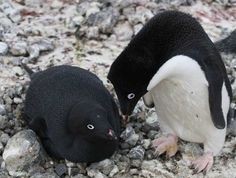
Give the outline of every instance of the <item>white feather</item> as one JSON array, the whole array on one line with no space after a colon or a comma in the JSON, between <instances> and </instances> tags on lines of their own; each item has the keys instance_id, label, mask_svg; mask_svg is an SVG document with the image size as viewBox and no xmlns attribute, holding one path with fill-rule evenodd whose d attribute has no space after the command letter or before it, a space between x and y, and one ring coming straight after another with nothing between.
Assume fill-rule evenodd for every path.
<instances>
[{"instance_id":1,"label":"white feather","mask_svg":"<svg viewBox=\"0 0 236 178\"><path fill-rule=\"evenodd\" d=\"M209 106L208 83L204 73L197 62L189 57L181 55L179 55L170 59L159 69L150 82L147 88L154 102L162 131L169 133L177 134L177 136L184 140L200 143L204 143L204 151L212 151L215 155L220 151L224 143L226 129L217 129L214 125L212 121ZM222 91L222 107L226 122L226 116L229 105L229 100L225 86L223 84Z\"/></svg>"}]
</instances>

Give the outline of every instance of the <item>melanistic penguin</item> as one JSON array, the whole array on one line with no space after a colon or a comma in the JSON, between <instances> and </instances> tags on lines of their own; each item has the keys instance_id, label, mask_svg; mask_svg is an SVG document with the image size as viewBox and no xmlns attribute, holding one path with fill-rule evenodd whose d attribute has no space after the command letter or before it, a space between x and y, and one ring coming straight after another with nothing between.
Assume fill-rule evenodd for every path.
<instances>
[{"instance_id":1,"label":"melanistic penguin","mask_svg":"<svg viewBox=\"0 0 236 178\"><path fill-rule=\"evenodd\" d=\"M169 156L173 156L177 151L177 144L178 138L192 142L203 143L204 147L204 154L192 162L196 172L207 171L212 167L213 161L213 157L219 153L223 146L226 134L227 116L232 95L230 83L226 73L226 70L219 53L214 45L199 23L195 19L189 15L178 11L166 11L156 15L144 26L112 64L108 74L108 78L114 87L120 103L122 113L125 115L130 115L139 99L143 96L144 102L147 106L151 107L155 106L163 136L153 141L153 146L160 155L165 152Z\"/></svg>"},{"instance_id":2,"label":"melanistic penguin","mask_svg":"<svg viewBox=\"0 0 236 178\"><path fill-rule=\"evenodd\" d=\"M114 153L118 146L118 139L120 132L120 118L118 109L112 97L99 78L90 72L81 68L63 65L49 68L47 70L34 73L24 64L24 68L27 70L31 77L31 82L26 94L24 110L25 114L25 118L29 125L29 127L37 133L41 139L43 145L49 155L58 159L66 159L75 162L85 162L89 163L99 161L109 157Z\"/></svg>"}]
</instances>

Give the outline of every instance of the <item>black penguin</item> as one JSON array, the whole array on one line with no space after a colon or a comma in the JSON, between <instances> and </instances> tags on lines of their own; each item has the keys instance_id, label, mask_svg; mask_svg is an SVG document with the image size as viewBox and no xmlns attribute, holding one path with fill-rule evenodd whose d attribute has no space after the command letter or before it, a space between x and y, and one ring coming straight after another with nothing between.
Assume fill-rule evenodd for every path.
<instances>
[{"instance_id":1,"label":"black penguin","mask_svg":"<svg viewBox=\"0 0 236 178\"><path fill-rule=\"evenodd\" d=\"M97 76L86 70L77 67L67 66L65 65L53 67L41 72L33 73L25 64L24 67L31 75L31 81L26 96L24 110L25 114L25 118L28 123L30 128L36 132L40 137L44 147L49 154L50 155L58 159L66 159L75 162L85 162L89 163L99 161L109 157L114 153L118 145L118 138L120 131L120 118L117 107L112 97Z\"/></svg>"},{"instance_id":2,"label":"black penguin","mask_svg":"<svg viewBox=\"0 0 236 178\"><path fill-rule=\"evenodd\" d=\"M144 102L147 106L151 107L155 106L162 132L165 136L153 141L153 145L160 154L166 152L168 156L173 156L177 150L177 143L178 137L185 140L204 144L204 154L193 162L196 172L207 171L210 169L213 163L213 156L217 155L223 146L225 139L227 118L232 93L230 83L223 63L220 54L201 26L194 18L187 14L176 11L165 11L155 16L144 26L112 64L108 76L116 91L120 104L123 115L130 115L139 99L143 96Z\"/></svg>"}]
</instances>

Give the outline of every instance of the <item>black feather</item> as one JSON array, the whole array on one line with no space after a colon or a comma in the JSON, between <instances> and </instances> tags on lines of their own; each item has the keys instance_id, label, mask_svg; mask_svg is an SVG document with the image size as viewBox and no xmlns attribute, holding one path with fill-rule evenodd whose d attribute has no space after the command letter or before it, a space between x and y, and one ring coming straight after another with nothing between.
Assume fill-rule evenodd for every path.
<instances>
[{"instance_id":1,"label":"black feather","mask_svg":"<svg viewBox=\"0 0 236 178\"><path fill-rule=\"evenodd\" d=\"M35 73L32 79L26 95L25 108L26 119L30 127L39 135L46 150L51 156L61 159L62 158L75 162L95 162L110 157L114 152L118 145L118 140L114 139L111 140L106 136L108 129L112 129L118 137L120 132L120 118L117 107L115 105L112 97L97 76L81 68L63 65L61 66L53 67L41 72ZM95 127L92 131L87 128L87 124L91 124Z\"/></svg>"}]
</instances>

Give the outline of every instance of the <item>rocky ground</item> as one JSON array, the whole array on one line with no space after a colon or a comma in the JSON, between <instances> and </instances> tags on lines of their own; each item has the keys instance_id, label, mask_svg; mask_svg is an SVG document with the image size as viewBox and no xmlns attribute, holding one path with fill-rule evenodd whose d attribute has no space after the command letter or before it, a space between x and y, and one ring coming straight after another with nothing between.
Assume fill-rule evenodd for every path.
<instances>
[{"instance_id":1,"label":"rocky ground","mask_svg":"<svg viewBox=\"0 0 236 178\"><path fill-rule=\"evenodd\" d=\"M22 111L25 94L30 78L20 66L21 61L27 63L34 71L43 70L55 65L66 64L83 67L97 74L111 92L115 95L111 85L107 83L106 76L110 65L117 56L148 19L158 12L168 9L180 10L191 14L198 19L213 41L226 37L236 26L236 0L207 0L203 1L187 0L103 0L85 0L81 1L59 0L0 0L0 166L0 178L13 177L30 177L34 178L53 177L65 177L84 178L88 177L101 178L113 177L118 178L134 178L141 177L145 178L164 177L203 177L203 173L192 176L192 170L188 167L191 161L202 152L202 148L197 144L180 141L180 150L175 157L168 159L164 156L156 157L150 146L151 140L160 135L157 118L154 111L144 107L142 101L139 102L131 119L121 135L120 150L109 159L89 165L72 163L64 160L58 161L47 156L34 132L28 129L22 117ZM221 154L215 158L214 168L204 177L236 178L236 137L229 134ZM224 59L234 92L234 98L236 95L236 55L222 55Z\"/></svg>"}]
</instances>

